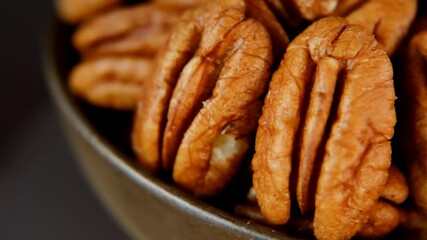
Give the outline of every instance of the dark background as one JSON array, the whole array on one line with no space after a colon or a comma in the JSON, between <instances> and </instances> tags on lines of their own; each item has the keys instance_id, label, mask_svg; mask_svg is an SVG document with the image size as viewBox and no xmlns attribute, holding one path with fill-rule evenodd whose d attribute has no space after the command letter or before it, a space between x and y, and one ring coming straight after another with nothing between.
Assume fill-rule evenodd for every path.
<instances>
[{"instance_id":1,"label":"dark background","mask_svg":"<svg viewBox=\"0 0 427 240\"><path fill-rule=\"evenodd\" d=\"M53 0L18 0L16 1L0 1L0 150L0 239L126 239L126 237L96 198L80 172L62 131L55 108L52 103L43 78L41 56L41 42L48 21L53 11Z\"/></svg>"}]
</instances>

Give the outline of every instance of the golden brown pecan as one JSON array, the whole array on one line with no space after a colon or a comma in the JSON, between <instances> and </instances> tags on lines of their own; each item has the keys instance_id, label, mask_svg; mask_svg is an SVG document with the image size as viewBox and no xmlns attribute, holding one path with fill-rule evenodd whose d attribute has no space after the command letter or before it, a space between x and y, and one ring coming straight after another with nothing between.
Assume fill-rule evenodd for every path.
<instances>
[{"instance_id":1,"label":"golden brown pecan","mask_svg":"<svg viewBox=\"0 0 427 240\"><path fill-rule=\"evenodd\" d=\"M394 230L401 220L401 210L389 203L399 204L403 203L408 196L408 186L404 175L396 166L392 165L389 170L387 181L381 192L381 198L374 206L370 212L368 220L357 233L357 237L374 238L378 238L383 237L388 234L393 230Z\"/></svg>"},{"instance_id":2,"label":"golden brown pecan","mask_svg":"<svg viewBox=\"0 0 427 240\"><path fill-rule=\"evenodd\" d=\"M411 24L415 17L417 9L417 0L319 0L267 0L280 14L290 26L295 26L301 22L301 18L311 21L319 19L323 17L334 16L346 17L350 23L362 25L375 35L378 41L385 48L389 55L393 54L403 38L407 33Z\"/></svg>"},{"instance_id":3,"label":"golden brown pecan","mask_svg":"<svg viewBox=\"0 0 427 240\"><path fill-rule=\"evenodd\" d=\"M369 31L374 34L379 43L383 46L389 55L393 54L403 38L407 33L411 24L415 17L417 9L417 0L373 0L361 1L364 3L355 3L356 1L352 0L343 1L343 4L349 4L343 8L347 8L351 10L349 13L340 16L346 17L351 24L359 24L365 27ZM338 14L346 11L338 8Z\"/></svg>"},{"instance_id":4,"label":"golden brown pecan","mask_svg":"<svg viewBox=\"0 0 427 240\"><path fill-rule=\"evenodd\" d=\"M345 16L347 15L362 5L371 0L340 0L332 14L336 16Z\"/></svg>"},{"instance_id":5,"label":"golden brown pecan","mask_svg":"<svg viewBox=\"0 0 427 240\"><path fill-rule=\"evenodd\" d=\"M147 81L153 66L153 61L149 59L130 57L105 57L82 62L74 67L70 75L69 84L70 88L73 93L89 102L93 105L121 110L131 110L135 109L142 83Z\"/></svg>"},{"instance_id":6,"label":"golden brown pecan","mask_svg":"<svg viewBox=\"0 0 427 240\"><path fill-rule=\"evenodd\" d=\"M206 94L210 94L224 62L226 55L219 56L219 50L226 54L231 54L222 44L224 38L229 35L232 29L247 17L248 7L253 6L242 0L234 0L232 1L220 1L203 5L196 9L188 11L183 17L176 28L160 61L154 77L156 84L151 86L150 90L145 91L141 99L138 110L133 137L133 146L140 160L151 169L156 170L162 165L167 169L172 167L175 153L189 123L188 119L184 121L179 129L175 126L168 127L173 133L168 131L163 141L163 134L166 123L166 116L174 89L180 74L183 70L181 78L188 78L192 76L185 72L197 70L195 77L200 79L202 84L208 84L208 89L201 87L194 97L197 106L191 105L194 110L186 109L191 115L183 118L192 119L201 106ZM284 48L287 43L286 34L281 29L281 43L276 49ZM241 54L235 47L246 46L244 38L235 42L234 47L229 46L230 50L235 50ZM254 56L265 55L267 50L265 46ZM165 157L161 163L162 141L166 146L163 152ZM265 57L267 63L270 57ZM175 141L171 146L169 141ZM272 14L263 14L267 17ZM215 19L221 20L216 23ZM219 62L215 59L220 57ZM175 93L177 99L179 95Z\"/></svg>"},{"instance_id":7,"label":"golden brown pecan","mask_svg":"<svg viewBox=\"0 0 427 240\"><path fill-rule=\"evenodd\" d=\"M250 144L250 136L255 130L261 107L260 99L266 88L272 62L272 45L268 26L264 27L260 22L273 14L259 14L260 20L247 20L253 10L247 9L257 5L242 0L224 1L211 2L186 12L173 33L166 49L159 61L158 67L155 71L154 81L144 92L139 103L133 133L133 147L142 164L155 171L162 168L167 170L173 168L174 180L183 188L196 195L203 196L213 195L222 189L234 174ZM283 49L287 42L286 34L281 30L281 45L274 49ZM268 11L265 7L258 11Z\"/></svg>"},{"instance_id":8,"label":"golden brown pecan","mask_svg":"<svg viewBox=\"0 0 427 240\"><path fill-rule=\"evenodd\" d=\"M390 139L393 135L395 122L394 102L395 98L390 60L372 35L367 33L362 26L350 24L342 18L331 17L322 19L309 27L292 41L287 50L278 70L274 73L265 102L256 137L256 151L253 161L254 176L253 180L261 210L268 221L277 224L287 223L290 215L291 188L289 184L292 170L297 179L297 195L299 206L308 207L315 192L314 232L319 239L343 239L352 237L362 226L369 216L369 212L380 196L381 190L386 182L391 159Z\"/></svg>"},{"instance_id":9,"label":"golden brown pecan","mask_svg":"<svg viewBox=\"0 0 427 240\"><path fill-rule=\"evenodd\" d=\"M155 55L160 47L164 45L173 27L183 12L183 8L169 7L151 3L143 3L137 5L122 7L106 13L98 15L96 17L85 22L77 29L73 37L73 45L84 57L92 57L102 55L123 55L125 54L151 56Z\"/></svg>"},{"instance_id":10,"label":"golden brown pecan","mask_svg":"<svg viewBox=\"0 0 427 240\"><path fill-rule=\"evenodd\" d=\"M410 38L405 54L405 74L402 85L402 99L403 104L401 118L404 122L401 125L402 145L404 149L406 163L408 164L409 176L408 178L412 196L416 203L427 215L427 147L427 88L426 84L427 80L427 74L425 70L427 62L427 24L427 20L425 19L419 22L415 28L417 30Z\"/></svg>"},{"instance_id":11,"label":"golden brown pecan","mask_svg":"<svg viewBox=\"0 0 427 240\"><path fill-rule=\"evenodd\" d=\"M294 4L296 5L299 10L300 13L303 17L304 18L308 20L314 20L330 15L335 9L339 1L340 0L293 0Z\"/></svg>"},{"instance_id":12,"label":"golden brown pecan","mask_svg":"<svg viewBox=\"0 0 427 240\"><path fill-rule=\"evenodd\" d=\"M175 1L167 0L152 0L155 2L164 5L169 5L183 7L194 7L210 1L207 0L173 0Z\"/></svg>"},{"instance_id":13,"label":"golden brown pecan","mask_svg":"<svg viewBox=\"0 0 427 240\"><path fill-rule=\"evenodd\" d=\"M381 193L381 198L383 198L391 202L396 204L400 204L404 202L407 198L409 194L408 184L406 179L402 172L394 165L392 165L389 170L387 181Z\"/></svg>"},{"instance_id":14,"label":"golden brown pecan","mask_svg":"<svg viewBox=\"0 0 427 240\"><path fill-rule=\"evenodd\" d=\"M101 12L112 8L119 5L121 2L121 0L93 0L89 1L83 0L55 0L55 4L57 12L60 18L65 22L69 24L74 24L78 23L95 15Z\"/></svg>"},{"instance_id":15,"label":"golden brown pecan","mask_svg":"<svg viewBox=\"0 0 427 240\"><path fill-rule=\"evenodd\" d=\"M77 65L70 76L71 89L76 95L97 106L108 107L120 110L133 110L136 106L140 83L148 80L148 75L153 66L154 56L165 42L169 35L172 27L182 13L182 9L162 6L150 3L136 5L118 8L109 12L98 15L90 20L83 22L74 33L73 40L75 46L83 58L83 62Z\"/></svg>"},{"instance_id":16,"label":"golden brown pecan","mask_svg":"<svg viewBox=\"0 0 427 240\"><path fill-rule=\"evenodd\" d=\"M392 231L399 224L400 220L400 214L398 209L391 205L383 201L378 201L374 206L370 212L368 220L358 232L357 235L358 237L371 238L376 238L383 237Z\"/></svg>"},{"instance_id":17,"label":"golden brown pecan","mask_svg":"<svg viewBox=\"0 0 427 240\"><path fill-rule=\"evenodd\" d=\"M381 197L375 205L370 211L368 220L364 223L362 227L357 233L357 237L370 238L368 239L383 237L390 233L400 223L402 218L401 214L402 210L389 203L399 204L404 202L408 195L408 188L406 180L403 174L396 166L392 165L388 172L387 182L382 190ZM239 216L264 224L268 224L268 223L261 213L259 206L257 202L255 189L252 186L247 195L247 201L242 204L237 205L234 212ZM286 225L278 228L288 233L292 233L309 238L313 235L313 221L312 214L302 215L303 216L294 215L290 218Z\"/></svg>"}]
</instances>

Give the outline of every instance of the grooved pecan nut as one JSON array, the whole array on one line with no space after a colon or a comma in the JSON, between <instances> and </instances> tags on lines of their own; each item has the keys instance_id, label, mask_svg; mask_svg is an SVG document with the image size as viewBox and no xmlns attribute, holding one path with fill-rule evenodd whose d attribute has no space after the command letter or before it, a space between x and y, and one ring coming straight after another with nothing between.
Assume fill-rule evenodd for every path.
<instances>
[{"instance_id":1,"label":"grooved pecan nut","mask_svg":"<svg viewBox=\"0 0 427 240\"><path fill-rule=\"evenodd\" d=\"M371 210L367 221L358 232L356 236L368 238L377 238L382 237L388 234L400 224L402 210L389 203L399 204L403 203L409 195L408 185L406 179L402 172L396 166L392 165L389 170L387 181L381 192L380 199Z\"/></svg>"},{"instance_id":2,"label":"grooved pecan nut","mask_svg":"<svg viewBox=\"0 0 427 240\"><path fill-rule=\"evenodd\" d=\"M97 16L81 24L73 35L73 45L84 57L90 57L107 55L134 55L153 56L157 53L158 49L164 45L172 29L184 10L183 8L164 6L152 3L143 3L138 5L122 7Z\"/></svg>"},{"instance_id":3,"label":"grooved pecan nut","mask_svg":"<svg viewBox=\"0 0 427 240\"><path fill-rule=\"evenodd\" d=\"M394 204L400 204L404 202L408 195L408 186L404 175L396 166L392 165L389 169L386 183L382 190L381 197L369 213L368 219L357 233L357 237L370 238L378 238L387 235L399 225L402 218L402 210L397 208ZM243 204L236 206L235 213L239 216L261 223L265 224L266 220L261 214L259 206L257 202L255 189L252 186L247 195L247 201ZM296 234L309 237L313 235L313 223L312 214L297 216L293 215L287 224L283 227L286 231L291 233L297 229Z\"/></svg>"},{"instance_id":4,"label":"grooved pecan nut","mask_svg":"<svg viewBox=\"0 0 427 240\"><path fill-rule=\"evenodd\" d=\"M233 175L249 146L249 137L255 130L261 107L260 98L266 88L272 62L272 47L270 36L267 31L272 27L272 21L265 27L259 23L268 16L275 16L267 13L254 15L255 20L246 20L254 10L247 9L262 3L239 0L227 1L223 0L206 4L185 13L172 35L165 52L161 57L152 83L142 95L138 105L133 134L133 148L142 164L154 171L162 168L167 170L173 168L174 180L183 188L196 195L205 196L214 194L222 188ZM287 41L286 34L281 30L281 46L272 46L276 49L285 48ZM267 8L259 8L258 11L267 11ZM257 20L257 15L262 20Z\"/></svg>"},{"instance_id":5,"label":"grooved pecan nut","mask_svg":"<svg viewBox=\"0 0 427 240\"><path fill-rule=\"evenodd\" d=\"M355 24L359 24L365 27L369 31L374 34L377 40L385 49L389 55L393 54L403 38L407 33L411 24L415 17L417 9L417 0L374 0L360 1L357 3L353 0L347 0L342 3L344 7L338 9L336 15L341 13L348 12L344 15L339 15L347 18L350 23ZM345 8L350 9L350 12L344 10Z\"/></svg>"},{"instance_id":6,"label":"grooved pecan nut","mask_svg":"<svg viewBox=\"0 0 427 240\"><path fill-rule=\"evenodd\" d=\"M427 86L426 88L427 75L425 68L427 61L427 19L419 22L417 31L412 35L406 48L405 65L405 76L402 86L403 91L402 98L405 105L402 109L403 114L401 116L404 123L401 125L403 138L402 143L404 150L409 172L409 180L412 197L419 208L421 208L427 215L427 153L426 149L427 143Z\"/></svg>"},{"instance_id":7,"label":"grooved pecan nut","mask_svg":"<svg viewBox=\"0 0 427 240\"><path fill-rule=\"evenodd\" d=\"M274 73L265 102L256 137L256 152L253 159L253 180L261 210L268 221L277 224L287 223L290 215L291 188L289 184L292 170L297 182L296 192L299 205L303 212L307 211L315 193L314 232L319 239L343 239L352 237L362 226L369 216L369 212L380 196L381 190L386 182L391 160L391 149L390 140L393 135L396 120L394 108L395 97L393 84L391 63L387 55L378 44L374 37L361 26L350 24L345 20L337 17L328 17L320 20L309 27L292 41L287 50L278 70Z\"/></svg>"},{"instance_id":8,"label":"grooved pecan nut","mask_svg":"<svg viewBox=\"0 0 427 240\"><path fill-rule=\"evenodd\" d=\"M148 78L153 66L153 61L150 59L131 57L104 57L82 62L75 66L70 74L69 81L70 90L75 94L80 97L95 105L120 110L131 110L135 109L141 86Z\"/></svg>"},{"instance_id":9,"label":"grooved pecan nut","mask_svg":"<svg viewBox=\"0 0 427 240\"><path fill-rule=\"evenodd\" d=\"M133 110L136 106L141 84L148 80L150 71L154 64L154 56L165 42L170 33L172 27L182 13L183 9L172 7L167 7L149 3L144 3L132 6L123 7L98 15L90 20L83 22L77 29L73 36L73 42L83 59L72 71L69 81L72 90L76 95L97 106L113 108L119 110Z\"/></svg>"},{"instance_id":10,"label":"grooved pecan nut","mask_svg":"<svg viewBox=\"0 0 427 240\"><path fill-rule=\"evenodd\" d=\"M57 12L60 18L65 22L71 24L75 24L80 22L98 13L112 8L119 5L121 2L121 0L93 0L89 1L83 0L55 0L55 4Z\"/></svg>"}]
</instances>

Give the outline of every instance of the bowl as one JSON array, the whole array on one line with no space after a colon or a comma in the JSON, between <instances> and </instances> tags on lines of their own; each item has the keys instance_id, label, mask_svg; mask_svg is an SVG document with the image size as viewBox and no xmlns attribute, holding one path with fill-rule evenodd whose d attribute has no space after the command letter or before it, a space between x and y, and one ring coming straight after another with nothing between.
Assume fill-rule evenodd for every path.
<instances>
[{"instance_id":1,"label":"bowl","mask_svg":"<svg viewBox=\"0 0 427 240\"><path fill-rule=\"evenodd\" d=\"M43 43L43 62L46 81L53 100L59 113L62 124L82 172L95 193L106 208L111 213L118 224L131 238L138 239L280 239L296 239L283 233L250 221L235 216L229 212L215 207L208 203L184 193L169 182L163 180L140 167L132 157L128 133L130 129L132 118L132 113L119 113L93 107L75 98L68 92L66 81L68 73L73 65L77 62L77 55L70 46L72 28L63 24L53 16Z\"/></svg>"}]
</instances>

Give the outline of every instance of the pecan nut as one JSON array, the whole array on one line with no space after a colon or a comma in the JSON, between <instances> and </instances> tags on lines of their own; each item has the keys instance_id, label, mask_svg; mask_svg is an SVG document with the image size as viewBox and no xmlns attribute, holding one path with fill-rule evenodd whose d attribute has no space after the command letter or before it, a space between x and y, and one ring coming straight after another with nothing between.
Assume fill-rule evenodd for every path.
<instances>
[{"instance_id":1,"label":"pecan nut","mask_svg":"<svg viewBox=\"0 0 427 240\"><path fill-rule=\"evenodd\" d=\"M342 3L346 7L336 10L338 11L335 15L346 12L346 14L340 16L347 18L350 23L355 24L359 24L365 27L369 31L374 34L377 40L385 49L389 55L393 55L396 49L408 31L415 17L417 9L417 0L376 0L360 1L356 4L354 0L347 0Z\"/></svg>"},{"instance_id":2,"label":"pecan nut","mask_svg":"<svg viewBox=\"0 0 427 240\"><path fill-rule=\"evenodd\" d=\"M251 20L247 20L255 10L247 9L263 3L239 0L227 1L223 0L206 4L185 13L172 35L164 53L160 58L152 84L143 93L139 102L133 132L133 147L141 163L153 171L173 169L174 180L184 189L198 196L210 196L221 190L233 175L250 144L249 140L256 127L261 108L260 98L266 89L272 63L272 49L285 49L288 38L282 29L280 33L280 45L272 46L270 34L266 31L272 26L273 20L267 26L260 23L268 16L275 17L271 13L259 14ZM259 11L268 11L268 8L258 8Z\"/></svg>"},{"instance_id":3,"label":"pecan nut","mask_svg":"<svg viewBox=\"0 0 427 240\"><path fill-rule=\"evenodd\" d=\"M117 6L121 3L121 0L93 0L89 1L81 0L55 0L55 4L56 10L61 20L69 24L76 24L85 20L99 13L113 8Z\"/></svg>"},{"instance_id":4,"label":"pecan nut","mask_svg":"<svg viewBox=\"0 0 427 240\"><path fill-rule=\"evenodd\" d=\"M387 180L387 174L391 161L391 147L390 140L393 135L396 120L394 106L395 97L393 84L391 63L386 53L378 44L374 37L361 26L350 24L343 18L329 17L320 20L309 27L292 41L287 50L278 70L274 73L265 102L256 137L256 152L253 159L253 180L261 210L269 222L276 224L286 223L290 217L291 181L297 181L296 194L300 208L304 212L310 210L310 202L314 202L315 209L314 222L315 235L320 239L341 239L350 238L358 231L369 216L369 212L380 196L380 192Z\"/></svg>"},{"instance_id":5,"label":"pecan nut","mask_svg":"<svg viewBox=\"0 0 427 240\"><path fill-rule=\"evenodd\" d=\"M400 214L399 210L390 204L386 202L382 201L378 201L372 209L369 215L368 220L357 233L357 237L368 238L376 238L383 237L389 233L396 228L396 227L400 222Z\"/></svg>"},{"instance_id":6,"label":"pecan nut","mask_svg":"<svg viewBox=\"0 0 427 240\"><path fill-rule=\"evenodd\" d=\"M130 57L104 57L82 62L72 69L69 79L69 85L71 92L94 105L109 108L120 110L135 110L141 86L148 78L153 66L153 61L149 59Z\"/></svg>"},{"instance_id":7,"label":"pecan nut","mask_svg":"<svg viewBox=\"0 0 427 240\"><path fill-rule=\"evenodd\" d=\"M389 55L393 55L402 40L407 33L411 24L415 17L417 9L417 0L409 0L407 1L401 0L328 0L314 1L298 0L267 0L280 14L288 25L295 27L304 19L311 21L330 16L346 17L351 24L360 24L376 36L377 40L386 50Z\"/></svg>"},{"instance_id":8,"label":"pecan nut","mask_svg":"<svg viewBox=\"0 0 427 240\"><path fill-rule=\"evenodd\" d=\"M315 1L299 0L293 0L293 2L296 6L303 18L309 20L314 20L330 15L335 9L339 1L340 0L319 0Z\"/></svg>"},{"instance_id":9,"label":"pecan nut","mask_svg":"<svg viewBox=\"0 0 427 240\"><path fill-rule=\"evenodd\" d=\"M121 110L135 110L141 84L149 80L149 74L154 64L154 56L165 42L169 35L172 27L182 13L182 9L162 6L150 3L144 3L132 6L123 7L98 15L90 20L83 22L77 29L73 36L73 42L83 59L71 72L69 82L72 92L94 105Z\"/></svg>"},{"instance_id":10,"label":"pecan nut","mask_svg":"<svg viewBox=\"0 0 427 240\"><path fill-rule=\"evenodd\" d=\"M77 29L73 36L73 45L85 58L97 56L112 55L133 55L154 56L157 52L165 43L172 29L184 10L181 8L164 6L152 3L144 3L132 6L121 7L103 14L98 15L90 20L83 22Z\"/></svg>"},{"instance_id":11,"label":"pecan nut","mask_svg":"<svg viewBox=\"0 0 427 240\"><path fill-rule=\"evenodd\" d=\"M387 181L381 193L381 198L372 209L370 213L367 221L358 232L356 236L367 238L376 238L383 237L388 234L399 225L402 217L401 214L402 210L397 208L394 204L400 204L404 202L408 196L409 193L408 186L406 179L402 172L396 166L392 165L389 170Z\"/></svg>"},{"instance_id":12,"label":"pecan nut","mask_svg":"<svg viewBox=\"0 0 427 240\"><path fill-rule=\"evenodd\" d=\"M369 217L360 230L355 234L359 237L370 239L384 237L397 227L405 217L407 213L395 206L404 202L408 195L408 186L404 175L396 166L392 165L388 172L387 182L382 190L381 197L369 213ZM245 202L236 206L234 210L235 214L244 218L263 224L268 224L268 223L261 213L257 200L255 189L252 187L249 191ZM286 225L279 227L286 232L291 233L295 232L296 236L305 236L309 239L313 234L313 219L312 214L302 215L303 216L294 215L290 218ZM406 221L405 225L412 225L405 228L416 227Z\"/></svg>"}]
</instances>

